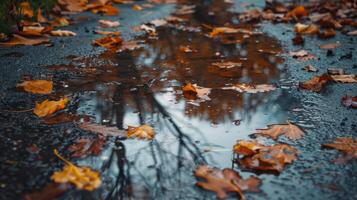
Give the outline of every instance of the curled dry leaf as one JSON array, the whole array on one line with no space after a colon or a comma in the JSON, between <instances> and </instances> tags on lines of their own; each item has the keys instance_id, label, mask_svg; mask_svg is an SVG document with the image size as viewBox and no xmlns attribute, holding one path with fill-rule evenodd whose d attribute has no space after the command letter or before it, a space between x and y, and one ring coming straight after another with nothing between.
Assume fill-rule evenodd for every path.
<instances>
[{"instance_id":1,"label":"curled dry leaf","mask_svg":"<svg viewBox=\"0 0 357 200\"><path fill-rule=\"evenodd\" d=\"M325 144L322 145L323 147L332 148L340 151L346 154L349 158L353 158L357 159L357 140L356 138L342 137L338 137L340 138L336 138L336 139L333 143Z\"/></svg>"},{"instance_id":2,"label":"curled dry leaf","mask_svg":"<svg viewBox=\"0 0 357 200\"><path fill-rule=\"evenodd\" d=\"M54 150L55 155L60 158L60 159L66 163L62 170L63 171L54 172L51 178L54 182L59 183L70 183L76 186L77 189L82 189L86 190L91 191L99 187L101 184L100 174L97 172L92 170L88 167L78 167L62 157L58 152L57 150Z\"/></svg>"},{"instance_id":3,"label":"curled dry leaf","mask_svg":"<svg viewBox=\"0 0 357 200\"><path fill-rule=\"evenodd\" d=\"M69 102L68 98L61 98L60 100L56 101L52 101L46 100L40 103L36 103L35 110L34 108L34 113L39 117L44 117L50 115L59 110L61 110L65 108L67 103Z\"/></svg>"},{"instance_id":4,"label":"curled dry leaf","mask_svg":"<svg viewBox=\"0 0 357 200\"><path fill-rule=\"evenodd\" d=\"M77 125L79 126L78 127L84 130L99 134L105 136L117 136L121 137L125 136L122 130L120 130L116 127L110 127L102 125L89 123L81 123Z\"/></svg>"},{"instance_id":5,"label":"curled dry leaf","mask_svg":"<svg viewBox=\"0 0 357 200\"><path fill-rule=\"evenodd\" d=\"M229 87L224 87L221 89L228 90L234 90L243 93L243 92L252 93L266 92L275 90L276 88L275 86L267 84L261 84L255 85L251 84L239 83Z\"/></svg>"},{"instance_id":6,"label":"curled dry leaf","mask_svg":"<svg viewBox=\"0 0 357 200\"><path fill-rule=\"evenodd\" d=\"M315 34L319 32L319 27L313 24L307 25L299 23L297 23L294 27L295 32L301 34Z\"/></svg>"},{"instance_id":7,"label":"curled dry leaf","mask_svg":"<svg viewBox=\"0 0 357 200\"><path fill-rule=\"evenodd\" d=\"M17 87L22 87L25 91L37 94L49 94L52 92L53 88L53 83L52 81L42 80L33 80L29 81L25 81L19 84L17 84Z\"/></svg>"},{"instance_id":8,"label":"curled dry leaf","mask_svg":"<svg viewBox=\"0 0 357 200\"><path fill-rule=\"evenodd\" d=\"M115 50L119 49L119 48L123 41L119 36L107 35L109 36L107 36L94 40L93 43L95 45L101 46L109 50Z\"/></svg>"},{"instance_id":9,"label":"curled dry leaf","mask_svg":"<svg viewBox=\"0 0 357 200\"><path fill-rule=\"evenodd\" d=\"M343 96L341 100L343 105L347 107L356 108L357 108L357 96L351 97L353 96Z\"/></svg>"},{"instance_id":10,"label":"curled dry leaf","mask_svg":"<svg viewBox=\"0 0 357 200\"><path fill-rule=\"evenodd\" d=\"M255 133L253 133L253 135L257 135L270 137L275 140L278 139L279 136L283 135L287 138L288 138L292 140L296 140L302 138L304 135L304 133L302 129L295 125L289 122L286 124L278 124L268 125L268 128L264 129L257 129Z\"/></svg>"},{"instance_id":11,"label":"curled dry leaf","mask_svg":"<svg viewBox=\"0 0 357 200\"><path fill-rule=\"evenodd\" d=\"M14 36L8 41L4 42L0 42L0 46L7 46L24 45L37 45L49 43L50 41L48 38L44 37L28 38L15 34L11 35Z\"/></svg>"},{"instance_id":12,"label":"curled dry leaf","mask_svg":"<svg viewBox=\"0 0 357 200\"><path fill-rule=\"evenodd\" d=\"M102 150L105 144L105 137L98 136L95 140L86 138L79 139L72 145L68 147L68 151L72 152L72 153L71 157L76 158L82 158L86 157L90 155L99 155L99 154Z\"/></svg>"},{"instance_id":13,"label":"curled dry leaf","mask_svg":"<svg viewBox=\"0 0 357 200\"><path fill-rule=\"evenodd\" d=\"M120 24L120 22L118 21L102 20L100 20L98 21L101 27L105 28L109 28L118 27Z\"/></svg>"},{"instance_id":14,"label":"curled dry leaf","mask_svg":"<svg viewBox=\"0 0 357 200\"><path fill-rule=\"evenodd\" d=\"M154 130L151 126L147 125L142 125L138 127L128 126L127 133L126 131L127 137L131 138L133 137L141 139L145 139L152 140L154 137Z\"/></svg>"},{"instance_id":15,"label":"curled dry leaf","mask_svg":"<svg viewBox=\"0 0 357 200\"><path fill-rule=\"evenodd\" d=\"M249 178L245 179L242 178L239 173L231 169L226 168L222 170L215 168L211 168L205 165L202 165L197 167L194 173L197 178L204 179L206 182L198 181L195 185L201 188L215 192L218 198L222 199L227 197L228 193L232 192L237 193L242 200L246 199L242 191L259 192L259 185L261 185L261 180L254 176L250 176Z\"/></svg>"},{"instance_id":16,"label":"curled dry leaf","mask_svg":"<svg viewBox=\"0 0 357 200\"><path fill-rule=\"evenodd\" d=\"M211 91L211 88L207 88L201 87L196 84L193 84L189 83L182 87L182 91L185 98L191 100L198 100L203 101L210 100L209 95Z\"/></svg>"},{"instance_id":17,"label":"curled dry leaf","mask_svg":"<svg viewBox=\"0 0 357 200\"><path fill-rule=\"evenodd\" d=\"M270 146L265 146L255 141L248 141L240 140L234 146L234 152L239 155L244 156L235 160L243 167L247 169L254 170L280 172L284 169L285 165L293 162L297 157L297 149L285 144L278 144Z\"/></svg>"},{"instance_id":18,"label":"curled dry leaf","mask_svg":"<svg viewBox=\"0 0 357 200\"><path fill-rule=\"evenodd\" d=\"M52 31L49 33L53 36L67 37L68 36L74 36L78 35L74 32L66 30L54 30L56 31Z\"/></svg>"}]
</instances>

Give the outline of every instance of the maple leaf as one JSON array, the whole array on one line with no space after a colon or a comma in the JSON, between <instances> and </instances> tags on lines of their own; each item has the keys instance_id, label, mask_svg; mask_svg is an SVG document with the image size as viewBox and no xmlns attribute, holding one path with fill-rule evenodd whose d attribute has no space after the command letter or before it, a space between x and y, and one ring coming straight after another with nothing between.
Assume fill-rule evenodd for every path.
<instances>
[{"instance_id":1,"label":"maple leaf","mask_svg":"<svg viewBox=\"0 0 357 200\"><path fill-rule=\"evenodd\" d=\"M120 22L118 21L102 20L100 20L98 21L101 27L105 28L109 28L118 27L120 24Z\"/></svg>"},{"instance_id":2,"label":"maple leaf","mask_svg":"<svg viewBox=\"0 0 357 200\"><path fill-rule=\"evenodd\" d=\"M242 200L246 199L242 191L258 192L259 190L258 188L261 183L261 180L254 176L250 176L249 178L245 179L242 178L239 173L231 169L226 168L222 170L215 168L211 168L205 165L202 165L197 167L194 173L197 178L201 178L206 180L206 182L197 181L196 186L200 187L204 189L212 191L216 193L218 198L222 199L227 197L227 193L232 192L237 193Z\"/></svg>"},{"instance_id":3,"label":"maple leaf","mask_svg":"<svg viewBox=\"0 0 357 200\"><path fill-rule=\"evenodd\" d=\"M107 35L109 36L107 36L94 40L93 43L95 45L101 46L110 50L117 50L119 48L123 41L119 36Z\"/></svg>"},{"instance_id":4,"label":"maple leaf","mask_svg":"<svg viewBox=\"0 0 357 200\"><path fill-rule=\"evenodd\" d=\"M257 135L270 137L275 140L278 139L279 136L283 135L288 138L294 140L296 140L302 138L304 134L303 130L301 129L297 126L289 122L286 124L278 124L268 125L268 128L264 129L257 129L255 134L254 132L253 135Z\"/></svg>"},{"instance_id":5,"label":"maple leaf","mask_svg":"<svg viewBox=\"0 0 357 200\"><path fill-rule=\"evenodd\" d=\"M356 108L357 108L357 96L351 97L353 96L343 96L341 100L343 105L347 107Z\"/></svg>"},{"instance_id":6,"label":"maple leaf","mask_svg":"<svg viewBox=\"0 0 357 200\"><path fill-rule=\"evenodd\" d=\"M25 91L37 94L49 94L52 92L53 88L53 83L52 81L42 80L33 80L29 81L25 81L19 84L17 84L17 87L22 87Z\"/></svg>"},{"instance_id":7,"label":"maple leaf","mask_svg":"<svg viewBox=\"0 0 357 200\"><path fill-rule=\"evenodd\" d=\"M44 117L54 113L55 112L59 110L61 110L65 108L67 103L69 102L68 98L61 98L60 100L56 101L52 101L46 100L40 103L36 103L35 110L34 108L34 113L39 117Z\"/></svg>"},{"instance_id":8,"label":"maple leaf","mask_svg":"<svg viewBox=\"0 0 357 200\"><path fill-rule=\"evenodd\" d=\"M142 139L146 139L150 140L154 138L154 130L151 126L147 125L142 125L138 127L128 126L127 133L126 131L127 137L131 138L134 137Z\"/></svg>"},{"instance_id":9,"label":"maple leaf","mask_svg":"<svg viewBox=\"0 0 357 200\"><path fill-rule=\"evenodd\" d=\"M247 169L255 170L268 171L280 172L284 169L285 165L293 162L297 157L297 149L285 144L278 144L270 146L265 146L255 141L246 141L240 140L234 146L234 152L238 154L244 156L236 160L241 166Z\"/></svg>"},{"instance_id":10,"label":"maple leaf","mask_svg":"<svg viewBox=\"0 0 357 200\"><path fill-rule=\"evenodd\" d=\"M210 100L209 95L211 91L211 88L207 88L201 87L196 84L193 84L189 83L182 87L183 94L185 98L191 100L195 100L200 99L198 100L203 101Z\"/></svg>"},{"instance_id":11,"label":"maple leaf","mask_svg":"<svg viewBox=\"0 0 357 200\"><path fill-rule=\"evenodd\" d=\"M323 147L332 148L340 151L345 153L348 157L357 159L357 140L356 138L342 137L338 137L340 138L336 138L336 139L333 143L325 144L322 145Z\"/></svg>"},{"instance_id":12,"label":"maple leaf","mask_svg":"<svg viewBox=\"0 0 357 200\"><path fill-rule=\"evenodd\" d=\"M13 37L8 41L4 42L0 42L0 46L7 46L24 45L37 45L42 44L49 43L50 40L48 38L44 37L31 38L26 38L16 34L12 34Z\"/></svg>"},{"instance_id":13,"label":"maple leaf","mask_svg":"<svg viewBox=\"0 0 357 200\"><path fill-rule=\"evenodd\" d=\"M67 36L76 36L77 34L71 31L65 30L54 30L56 31L52 31L49 33L53 36L58 36L62 37Z\"/></svg>"},{"instance_id":14,"label":"maple leaf","mask_svg":"<svg viewBox=\"0 0 357 200\"><path fill-rule=\"evenodd\" d=\"M256 85L250 84L241 83L237 83L230 87L224 87L221 89L228 90L234 90L243 93L243 92L252 93L266 92L275 90L276 88L275 86L267 84L260 84Z\"/></svg>"},{"instance_id":15,"label":"maple leaf","mask_svg":"<svg viewBox=\"0 0 357 200\"><path fill-rule=\"evenodd\" d=\"M81 158L86 157L90 155L99 155L102 149L105 144L105 140L106 141L104 137L99 136L99 137L94 140L88 139L86 138L78 139L75 144L72 145L68 147L68 150L73 153L71 156L71 157L76 158Z\"/></svg>"},{"instance_id":16,"label":"maple leaf","mask_svg":"<svg viewBox=\"0 0 357 200\"><path fill-rule=\"evenodd\" d=\"M55 155L59 158L66 163L62 171L54 172L51 178L54 182L59 183L69 183L73 184L77 187L75 188L91 191L97 188L101 185L100 174L97 172L92 170L88 167L78 167L62 157L58 152L57 150L54 150Z\"/></svg>"},{"instance_id":17,"label":"maple leaf","mask_svg":"<svg viewBox=\"0 0 357 200\"><path fill-rule=\"evenodd\" d=\"M122 130L120 130L116 127L110 127L102 125L89 123L80 123L79 122L78 127L84 130L99 134L100 134L104 136L115 136L113 137L120 136L125 136Z\"/></svg>"}]
</instances>

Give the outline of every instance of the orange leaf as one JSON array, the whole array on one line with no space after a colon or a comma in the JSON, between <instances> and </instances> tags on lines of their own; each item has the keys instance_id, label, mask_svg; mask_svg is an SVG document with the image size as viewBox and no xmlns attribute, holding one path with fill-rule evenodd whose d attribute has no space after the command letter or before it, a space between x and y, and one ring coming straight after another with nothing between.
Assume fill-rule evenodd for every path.
<instances>
[{"instance_id":1,"label":"orange leaf","mask_svg":"<svg viewBox=\"0 0 357 200\"><path fill-rule=\"evenodd\" d=\"M37 94L50 94L52 91L53 87L53 83L52 81L42 80L34 80L30 81L25 81L19 84L17 84L17 87L22 87L25 91Z\"/></svg>"},{"instance_id":2,"label":"orange leaf","mask_svg":"<svg viewBox=\"0 0 357 200\"><path fill-rule=\"evenodd\" d=\"M68 98L63 98L57 101L52 101L46 100L40 103L36 103L35 110L34 108L34 113L39 117L44 117L54 113L55 112L59 110L61 110L65 108L67 103L69 102Z\"/></svg>"},{"instance_id":3,"label":"orange leaf","mask_svg":"<svg viewBox=\"0 0 357 200\"><path fill-rule=\"evenodd\" d=\"M15 34L13 34L13 36L9 41L5 42L0 42L0 45L7 46L24 45L37 45L47 43L49 43L49 39L44 37L40 37L32 39L23 37L19 35Z\"/></svg>"},{"instance_id":4,"label":"orange leaf","mask_svg":"<svg viewBox=\"0 0 357 200\"><path fill-rule=\"evenodd\" d=\"M288 17L293 17L300 18L304 16L307 16L308 14L308 13L304 6L298 6L296 7L288 13L287 14Z\"/></svg>"},{"instance_id":5,"label":"orange leaf","mask_svg":"<svg viewBox=\"0 0 357 200\"><path fill-rule=\"evenodd\" d=\"M302 138L302 137L304 134L304 132L297 126L289 122L286 124L278 124L268 125L268 128L264 129L257 129L256 133L254 133L254 135L258 135L270 137L274 139L275 141L279 136L283 135L288 138L292 140L296 140Z\"/></svg>"},{"instance_id":6,"label":"orange leaf","mask_svg":"<svg viewBox=\"0 0 357 200\"><path fill-rule=\"evenodd\" d=\"M154 130L151 126L147 125L142 125L138 127L129 126L127 130L127 137L134 137L142 139L148 139L150 140L154 138Z\"/></svg>"},{"instance_id":7,"label":"orange leaf","mask_svg":"<svg viewBox=\"0 0 357 200\"><path fill-rule=\"evenodd\" d=\"M110 35L94 40L93 43L95 45L101 46L110 50L115 50L119 49L119 48L123 41L122 40L119 36L115 36Z\"/></svg>"}]
</instances>

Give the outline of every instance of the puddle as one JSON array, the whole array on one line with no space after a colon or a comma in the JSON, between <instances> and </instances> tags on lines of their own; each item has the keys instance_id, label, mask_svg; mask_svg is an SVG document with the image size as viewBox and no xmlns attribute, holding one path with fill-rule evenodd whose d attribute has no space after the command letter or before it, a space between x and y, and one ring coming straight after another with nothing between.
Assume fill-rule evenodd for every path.
<instances>
[{"instance_id":1,"label":"puddle","mask_svg":"<svg viewBox=\"0 0 357 200\"><path fill-rule=\"evenodd\" d=\"M269 92L253 94L242 93L232 90L225 90L221 88L238 83L267 84L277 84L284 75L280 70L283 59L278 55L282 50L280 44L273 38L261 33L253 34L241 33L227 34L219 38L208 37L209 28L230 25L252 31L258 28L239 24L235 20L234 14L224 11L229 4L221 3L217 5L209 4L197 4L192 13L179 15L187 21L182 24L171 24L157 28L157 35L151 39L144 35L136 39L146 41L142 48L118 53L105 52L100 55L92 57L68 56L69 64L63 65L47 66L47 70L57 70L60 74L56 78L62 80L62 86L57 91L62 94L71 95L75 100L76 104L73 110L77 115L91 116L96 123L114 126L122 129L130 125L150 124L156 129L155 141L150 142L134 140L117 141L106 149L100 156L87 159L82 162L96 169L102 169L106 187L100 197L116 198L132 195L138 199L146 197L171 199L201 197L206 194L193 186L194 180L192 171L196 165L204 163L218 167L233 167L231 148L237 139L247 139L256 128L262 128L269 124L286 122L288 111L295 107L298 102L289 95L288 91L280 88ZM212 88L208 101L193 103L183 97L181 87L187 83L193 83L206 88ZM222 66L221 62L229 64ZM63 81L63 76L68 78Z\"/></svg>"}]
</instances>

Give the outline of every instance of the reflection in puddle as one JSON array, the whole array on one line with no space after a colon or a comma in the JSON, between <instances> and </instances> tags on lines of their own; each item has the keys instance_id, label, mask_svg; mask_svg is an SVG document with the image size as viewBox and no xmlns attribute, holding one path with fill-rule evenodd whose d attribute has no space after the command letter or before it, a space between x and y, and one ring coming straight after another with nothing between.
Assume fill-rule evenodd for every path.
<instances>
[{"instance_id":1,"label":"reflection in puddle","mask_svg":"<svg viewBox=\"0 0 357 200\"><path fill-rule=\"evenodd\" d=\"M272 38L261 33L248 34L242 32L223 35L212 39L208 35L212 27L231 25L237 28L244 28L253 32L254 27L234 25L234 14L225 11L231 5L218 1L213 1L206 5L197 3L193 13L187 8L181 17L187 21L182 24L170 24L157 28L157 36L149 39L145 36L137 39L147 41L142 48L131 51L124 51L117 54L106 52L96 57L69 57L71 65L48 66L53 70L63 70L70 77L62 84L68 86L61 91L65 94L73 94L77 101L75 112L79 115L88 115L94 118L97 123L115 126L122 129L129 125L152 124L157 132L154 142L131 140L121 141L117 140L113 148L109 148L97 159L83 161L95 168L101 168L108 185L101 197L114 198L129 196L140 199L145 197L172 199L182 198L191 199L198 195L202 198L203 192L198 192L193 186L192 170L198 163L208 163L213 166L232 167L232 154L230 150L237 139L247 138L248 134L271 123L284 122L286 118L286 113L294 104L294 100L290 98L286 90L278 89L272 92L252 94L241 93L231 90L220 89L238 83L267 84L277 83L282 75L278 67L283 61L277 54L282 51L279 43ZM186 83L194 83L203 87L212 88L209 101L193 104L186 100L182 94L180 87ZM188 26L199 28L200 32L181 29ZM237 119L241 123L237 127Z\"/></svg>"}]
</instances>

